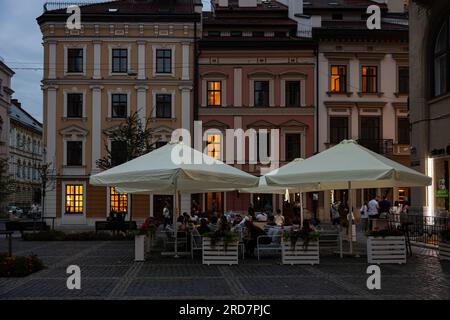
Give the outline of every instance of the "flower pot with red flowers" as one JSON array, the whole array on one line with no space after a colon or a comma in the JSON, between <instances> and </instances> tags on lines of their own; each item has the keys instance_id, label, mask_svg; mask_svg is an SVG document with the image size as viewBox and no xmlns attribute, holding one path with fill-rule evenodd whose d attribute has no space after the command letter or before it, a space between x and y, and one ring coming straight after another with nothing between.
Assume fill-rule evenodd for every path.
<instances>
[{"instance_id":1,"label":"flower pot with red flowers","mask_svg":"<svg viewBox=\"0 0 450 320\"><path fill-rule=\"evenodd\" d=\"M439 251L439 259L442 260L450 260L450 225L448 225L446 230L443 230L440 234L440 238L438 247Z\"/></svg>"},{"instance_id":2,"label":"flower pot with red flowers","mask_svg":"<svg viewBox=\"0 0 450 320\"><path fill-rule=\"evenodd\" d=\"M147 257L150 252L151 244L151 240L156 231L156 225L151 222L151 219L147 219L141 226L137 231L135 235L135 261L145 261Z\"/></svg>"},{"instance_id":3,"label":"flower pot with red flowers","mask_svg":"<svg viewBox=\"0 0 450 320\"><path fill-rule=\"evenodd\" d=\"M405 237L402 231L397 229L388 229L376 230L368 232L367 249L368 264L402 264L406 263L406 246Z\"/></svg>"}]
</instances>

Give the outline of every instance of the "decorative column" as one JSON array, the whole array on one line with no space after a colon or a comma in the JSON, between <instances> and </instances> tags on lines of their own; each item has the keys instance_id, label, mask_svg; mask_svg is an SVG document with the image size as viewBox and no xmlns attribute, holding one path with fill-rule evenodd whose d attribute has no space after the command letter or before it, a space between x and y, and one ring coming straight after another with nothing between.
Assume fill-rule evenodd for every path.
<instances>
[{"instance_id":1,"label":"decorative column","mask_svg":"<svg viewBox=\"0 0 450 320\"><path fill-rule=\"evenodd\" d=\"M56 60L57 52L56 48L57 42L55 41L48 41L48 48L49 52L48 57L49 68L48 73L48 79L56 79Z\"/></svg>"},{"instance_id":2,"label":"decorative column","mask_svg":"<svg viewBox=\"0 0 450 320\"><path fill-rule=\"evenodd\" d=\"M139 41L137 42L138 46L138 80L144 80L146 79L145 60L146 45L146 41Z\"/></svg>"},{"instance_id":3,"label":"decorative column","mask_svg":"<svg viewBox=\"0 0 450 320\"><path fill-rule=\"evenodd\" d=\"M180 89L182 94L181 111L181 120L182 128L191 131L191 93L192 87L190 86L186 86L178 88Z\"/></svg>"},{"instance_id":4,"label":"decorative column","mask_svg":"<svg viewBox=\"0 0 450 320\"><path fill-rule=\"evenodd\" d=\"M190 43L188 42L182 42L182 80L189 80L190 76L189 77L190 65L189 61L190 57Z\"/></svg>"},{"instance_id":5,"label":"decorative column","mask_svg":"<svg viewBox=\"0 0 450 320\"><path fill-rule=\"evenodd\" d=\"M148 86L136 86L135 88L137 91L137 112L142 124L145 125L147 117L146 104L146 93L148 89Z\"/></svg>"},{"instance_id":6,"label":"decorative column","mask_svg":"<svg viewBox=\"0 0 450 320\"><path fill-rule=\"evenodd\" d=\"M96 40L98 41L93 41L94 53L94 60L93 75L93 79L101 79L101 41Z\"/></svg>"},{"instance_id":7,"label":"decorative column","mask_svg":"<svg viewBox=\"0 0 450 320\"><path fill-rule=\"evenodd\" d=\"M92 164L91 173L94 174L100 172L100 170L97 166L96 161L101 158L102 142L101 144L102 124L102 116L101 118L102 111L102 107L101 98L103 86L91 86L92 94L92 148L91 154Z\"/></svg>"}]
</instances>

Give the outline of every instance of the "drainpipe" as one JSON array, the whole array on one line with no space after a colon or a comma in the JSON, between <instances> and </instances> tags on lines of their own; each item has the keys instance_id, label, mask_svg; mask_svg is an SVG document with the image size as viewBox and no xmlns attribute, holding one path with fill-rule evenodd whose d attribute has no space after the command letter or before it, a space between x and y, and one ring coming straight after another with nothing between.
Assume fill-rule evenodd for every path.
<instances>
[{"instance_id":1,"label":"drainpipe","mask_svg":"<svg viewBox=\"0 0 450 320\"><path fill-rule=\"evenodd\" d=\"M198 100L199 102L198 95L199 71L198 58L199 60L199 53L197 35L197 23L195 20L194 25L194 77L194 121L198 121L199 119L199 111L198 109L199 107Z\"/></svg>"},{"instance_id":2,"label":"drainpipe","mask_svg":"<svg viewBox=\"0 0 450 320\"><path fill-rule=\"evenodd\" d=\"M319 153L319 43L317 43L316 46L315 50L316 60L316 89L315 87L316 95L316 101L315 112L316 116L315 131L315 153Z\"/></svg>"}]
</instances>

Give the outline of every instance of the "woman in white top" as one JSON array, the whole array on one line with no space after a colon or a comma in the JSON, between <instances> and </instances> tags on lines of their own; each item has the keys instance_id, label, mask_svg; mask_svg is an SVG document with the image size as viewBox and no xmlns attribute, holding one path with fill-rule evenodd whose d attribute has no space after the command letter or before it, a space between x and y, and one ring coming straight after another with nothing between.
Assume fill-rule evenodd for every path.
<instances>
[{"instance_id":1,"label":"woman in white top","mask_svg":"<svg viewBox=\"0 0 450 320\"><path fill-rule=\"evenodd\" d=\"M285 220L283 215L282 214L280 209L277 209L276 214L274 218L274 223L275 221L276 225L280 226L284 225Z\"/></svg>"},{"instance_id":2,"label":"woman in white top","mask_svg":"<svg viewBox=\"0 0 450 320\"><path fill-rule=\"evenodd\" d=\"M368 228L368 220L369 216L368 215L368 207L366 201L362 206L360 210L360 216L361 226L361 230L364 232L366 232Z\"/></svg>"}]
</instances>

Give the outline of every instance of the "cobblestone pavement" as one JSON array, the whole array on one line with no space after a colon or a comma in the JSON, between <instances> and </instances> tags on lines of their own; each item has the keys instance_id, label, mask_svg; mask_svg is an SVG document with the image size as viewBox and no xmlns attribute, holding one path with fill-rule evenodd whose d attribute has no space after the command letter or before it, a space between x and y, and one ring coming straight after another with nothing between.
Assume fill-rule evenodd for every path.
<instances>
[{"instance_id":1,"label":"cobblestone pavement","mask_svg":"<svg viewBox=\"0 0 450 320\"><path fill-rule=\"evenodd\" d=\"M367 264L365 256L340 258L331 255L321 256L320 266L290 266L280 265L280 256L265 256L259 261L251 259L241 260L237 266L206 266L201 264L201 259L161 257L157 252L145 263L133 262L134 246L133 242L25 242L15 239L13 245L15 255L37 254L47 266L45 270L21 279L8 279L0 278L0 299L196 299L372 299L450 299L450 263L438 261L435 250L414 247L414 255L409 258L406 265L382 265L381 290L371 291L366 288L367 276L366 272ZM81 267L82 277L81 290L68 290L66 286L67 275L66 268L70 265L77 265ZM6 251L7 244L5 239L0 239L0 252Z\"/></svg>"}]
</instances>

